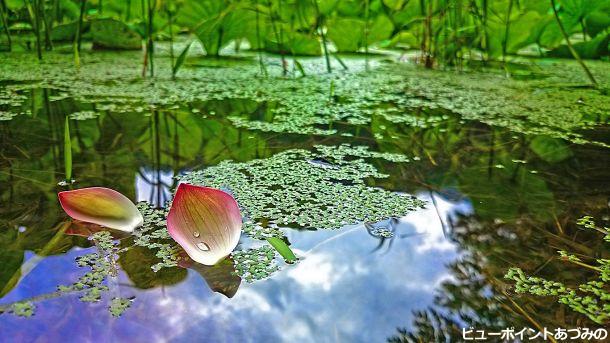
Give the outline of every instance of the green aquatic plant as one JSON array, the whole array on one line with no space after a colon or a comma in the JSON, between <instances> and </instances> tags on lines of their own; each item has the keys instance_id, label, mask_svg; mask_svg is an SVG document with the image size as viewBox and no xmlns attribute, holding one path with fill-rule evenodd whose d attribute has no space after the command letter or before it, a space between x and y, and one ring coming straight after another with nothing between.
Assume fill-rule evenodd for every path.
<instances>
[{"instance_id":1,"label":"green aquatic plant","mask_svg":"<svg viewBox=\"0 0 610 343\"><path fill-rule=\"evenodd\" d=\"M14 304L10 307L8 311L16 316L27 318L32 317L35 313L36 307L34 303L27 301L25 302L18 302Z\"/></svg>"},{"instance_id":2,"label":"green aquatic plant","mask_svg":"<svg viewBox=\"0 0 610 343\"><path fill-rule=\"evenodd\" d=\"M470 70L457 74L436 70L426 70L406 64L390 64L376 67L374 73L365 73L355 70L358 61L350 61L352 68L342 76L317 74L310 71L305 79L278 78L271 74L267 82L251 82L261 72L257 63L246 63L232 67L224 62L220 68L189 68L192 77L177 82L167 79L158 79L152 85L144 80L132 80L136 53L123 53L100 58L100 64L81 69L78 75L66 74L61 65L66 57L54 55L58 63L45 63L44 74L37 68L24 69L31 61L18 63L0 54L0 77L25 82L9 86L7 91L14 105L1 110L19 114L29 110L20 99L26 93L39 87L50 87L84 104L94 106L96 112L145 112L149 109L170 110L183 109L192 105L222 100L230 103L247 101L258 104L258 110L250 106L225 112L217 110L217 117L226 117L234 127L269 132L322 135L343 134L354 135L357 126L371 123L377 117L388 119L391 123L411 123L415 126L436 124L418 114L420 109L442 112L448 116L460 116L465 120L476 120L492 126L506 127L516 132L549 136L580 144L587 143L582 131L603 123L610 108L605 96L596 90L576 86L588 82L575 63L551 64L544 61L531 68L520 62L511 64L539 74L540 78L526 80L506 79L495 70ZM608 83L607 64L590 64L602 84ZM334 100L328 104L330 79L334 87ZM100 65L112 66L107 73L100 73ZM303 62L307 71L316 63L308 65ZM264 118L257 115L260 111L264 111ZM121 82L126 78L132 82Z\"/></svg>"},{"instance_id":3,"label":"green aquatic plant","mask_svg":"<svg viewBox=\"0 0 610 343\"><path fill-rule=\"evenodd\" d=\"M143 214L144 221L141 227L133 232L134 240L134 245L155 251L155 256L161 261L149 267L156 272L164 268L169 268L178 266L178 261L181 259L179 246L172 241L167 228L166 218L168 210L156 208L150 204L145 202L138 203L138 210Z\"/></svg>"},{"instance_id":4,"label":"green aquatic plant","mask_svg":"<svg viewBox=\"0 0 610 343\"><path fill-rule=\"evenodd\" d=\"M364 180L376 178L386 178L386 174L379 173L374 167L358 157L377 158L406 161L406 157L393 154L377 154L360 147L341 146L337 149L321 146L314 153L303 150L289 150L275 155L269 158L242 163L227 161L200 171L195 171L180 177L181 182L227 189L233 194L244 214L253 222L247 225L255 232L260 227L265 227L271 223L279 225L295 225L299 227L322 229L335 229L364 222L374 222L391 217L399 217L424 206L423 202L412 196L367 186Z\"/></svg>"},{"instance_id":5,"label":"green aquatic plant","mask_svg":"<svg viewBox=\"0 0 610 343\"><path fill-rule=\"evenodd\" d=\"M284 240L277 237L268 237L266 239L284 259L288 263L292 263L296 262L297 258L293 251L289 247Z\"/></svg>"},{"instance_id":6,"label":"green aquatic plant","mask_svg":"<svg viewBox=\"0 0 610 343\"><path fill-rule=\"evenodd\" d=\"M64 132L64 160L65 180L68 184L71 183L72 177L72 153L71 138L70 131L69 118L67 115L65 119Z\"/></svg>"},{"instance_id":7,"label":"green aquatic plant","mask_svg":"<svg viewBox=\"0 0 610 343\"><path fill-rule=\"evenodd\" d=\"M80 300L84 302L97 302L101 300L102 294L110 289L105 283L108 277L116 277L118 273L116 263L116 259L120 250L117 243L113 239L111 234L105 230L92 234L91 239L95 244L98 249L98 252L83 255L76 258L77 266L91 269L70 285L60 285L57 288L60 293L71 293L76 292L81 293Z\"/></svg>"},{"instance_id":8,"label":"green aquatic plant","mask_svg":"<svg viewBox=\"0 0 610 343\"><path fill-rule=\"evenodd\" d=\"M597 265L592 265L584 262L581 258L563 251L559 251L560 260L568 262L595 272L597 278L580 284L575 287L568 286L562 282L549 280L540 277L528 276L521 268L510 268L504 277L514 282L515 292L529 294L537 296L554 297L558 302L567 306L574 311L579 312L598 324L607 323L610 319L610 292L609 288L610 276L610 259L596 258ZM603 233L605 241L610 242L610 229L598 227L590 216L586 216L578 220L577 224L587 230L594 230Z\"/></svg>"},{"instance_id":9,"label":"green aquatic plant","mask_svg":"<svg viewBox=\"0 0 610 343\"><path fill-rule=\"evenodd\" d=\"M109 307L109 311L113 317L119 317L130 307L133 302L133 298L113 298Z\"/></svg>"},{"instance_id":10,"label":"green aquatic plant","mask_svg":"<svg viewBox=\"0 0 610 343\"><path fill-rule=\"evenodd\" d=\"M182 51L177 58L175 63L174 64L172 60L172 78L175 79L178 72L181 68L185 61L189 50L192 44L192 42L190 42L184 47ZM173 60L173 56L172 54L172 58ZM173 52L173 47L172 50Z\"/></svg>"},{"instance_id":11,"label":"green aquatic plant","mask_svg":"<svg viewBox=\"0 0 610 343\"><path fill-rule=\"evenodd\" d=\"M0 2L0 22L2 25L3 30L7 40L7 50L10 51L12 50L12 38L10 32L7 17L7 13L6 15L7 10L5 7L4 2Z\"/></svg>"},{"instance_id":12,"label":"green aquatic plant","mask_svg":"<svg viewBox=\"0 0 610 343\"><path fill-rule=\"evenodd\" d=\"M74 63L77 68L81 67L80 66L80 54L82 42L82 32L83 22L85 14L86 4L86 0L80 0L80 9L74 37L73 48Z\"/></svg>"},{"instance_id":13,"label":"green aquatic plant","mask_svg":"<svg viewBox=\"0 0 610 343\"><path fill-rule=\"evenodd\" d=\"M557 5L555 0L550 0L551 5L553 12L555 18L562 34L571 53L581 66L594 87L598 87L598 84L595 78L591 72L572 45L570 38L558 14Z\"/></svg>"},{"instance_id":14,"label":"green aquatic plant","mask_svg":"<svg viewBox=\"0 0 610 343\"><path fill-rule=\"evenodd\" d=\"M275 250L268 246L261 246L263 247L239 251L232 254L232 259L233 259L236 272L240 277L250 283L268 278L274 273L280 269L275 260Z\"/></svg>"}]
</instances>

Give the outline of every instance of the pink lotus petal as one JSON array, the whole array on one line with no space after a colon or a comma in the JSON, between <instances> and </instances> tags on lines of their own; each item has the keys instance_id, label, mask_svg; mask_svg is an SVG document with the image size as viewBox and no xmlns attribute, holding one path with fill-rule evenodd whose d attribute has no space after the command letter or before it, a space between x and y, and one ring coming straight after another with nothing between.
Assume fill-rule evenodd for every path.
<instances>
[{"instance_id":1,"label":"pink lotus petal","mask_svg":"<svg viewBox=\"0 0 610 343\"><path fill-rule=\"evenodd\" d=\"M238 243L240 238L242 221L240 212L236 202L228 193L212 188L195 186L186 184L179 184L167 220L168 231L171 236L186 252L193 260L205 265L213 265L231 253Z\"/></svg>"},{"instance_id":2,"label":"pink lotus petal","mask_svg":"<svg viewBox=\"0 0 610 343\"><path fill-rule=\"evenodd\" d=\"M143 217L134 204L126 197L120 193L111 189L100 187L92 187L68 191L63 191L58 194L59 200L62 207L67 214L74 219L81 221L100 225L109 228L127 232L131 232L143 223Z\"/></svg>"}]
</instances>

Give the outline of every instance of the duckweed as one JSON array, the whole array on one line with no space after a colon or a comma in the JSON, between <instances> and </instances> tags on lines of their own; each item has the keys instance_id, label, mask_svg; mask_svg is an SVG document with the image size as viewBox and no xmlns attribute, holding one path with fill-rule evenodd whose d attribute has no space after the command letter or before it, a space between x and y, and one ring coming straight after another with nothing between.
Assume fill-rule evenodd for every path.
<instances>
[{"instance_id":1,"label":"duckweed","mask_svg":"<svg viewBox=\"0 0 610 343\"><path fill-rule=\"evenodd\" d=\"M321 229L337 229L343 226L365 222L375 222L392 217L399 217L424 206L423 202L409 195L401 194L366 185L366 179L385 178L389 176L380 172L362 158L373 158L404 162L410 159L403 155L371 152L366 148L343 145L338 147L316 146L317 153L296 149L279 153L269 158L242 163L224 161L215 166L180 177L181 182L230 189L248 219L246 233L255 238L274 236L281 237L280 232L273 227L269 227L269 223L281 226L293 225L299 227Z\"/></svg>"}]
</instances>

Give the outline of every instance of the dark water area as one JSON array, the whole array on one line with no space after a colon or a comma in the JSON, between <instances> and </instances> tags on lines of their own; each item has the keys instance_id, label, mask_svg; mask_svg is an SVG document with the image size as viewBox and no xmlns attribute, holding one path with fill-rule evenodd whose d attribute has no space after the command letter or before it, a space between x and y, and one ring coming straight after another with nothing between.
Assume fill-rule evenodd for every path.
<instances>
[{"instance_id":1,"label":"dark water area","mask_svg":"<svg viewBox=\"0 0 610 343\"><path fill-rule=\"evenodd\" d=\"M410 163L373 162L389 178L369 181L372 186L412 194L427 202L426 208L383 222L349 226L338 230L284 230L293 250L303 259L297 264L287 265L267 279L249 283L232 274L232 268L171 268L155 273L149 267L157 261L151 251L134 249L119 257L119 273L100 302L89 303L79 300L79 294L57 292L57 285L75 282L85 271L75 265L75 258L96 249L88 238L60 233L57 229L68 219L59 205L56 193L67 188L57 184L65 178L63 155L64 114L96 110L69 97L58 99L52 89L35 89L25 94L32 112L0 123L0 312L15 302L32 301L36 311L30 318L0 313L1 342L65 341L98 342L134 341L211 342L373 342L407 337L408 333L433 328L449 337L461 337L460 327L476 326L480 328L535 327L529 317L545 328L596 327L600 326L567 310L554 300L514 294L503 276L514 265L542 277L560 278L576 285L592 273L559 260L557 250L608 258L601 239L574 224L585 215L594 216L601 226L610 224L610 155L606 148L591 144L575 144L553 137L528 135L462 118L450 112L421 108L410 114L417 122L396 123L375 115L369 124L331 123L332 128L351 135L320 136L267 132L235 127L226 117L236 115L259 121L272 120L274 103L239 99L228 99L186 104L176 108L135 111L120 113L104 110L93 116L72 121L74 187L103 186L115 189L133 199L164 207L177 183L175 176L230 160L242 162L269 157L287 149L311 149L315 145L365 145L375 151L398 153L413 157ZM132 305L118 319L108 313L109 299L117 296L133 298ZM610 144L607 127L582 132L585 138Z\"/></svg>"}]
</instances>

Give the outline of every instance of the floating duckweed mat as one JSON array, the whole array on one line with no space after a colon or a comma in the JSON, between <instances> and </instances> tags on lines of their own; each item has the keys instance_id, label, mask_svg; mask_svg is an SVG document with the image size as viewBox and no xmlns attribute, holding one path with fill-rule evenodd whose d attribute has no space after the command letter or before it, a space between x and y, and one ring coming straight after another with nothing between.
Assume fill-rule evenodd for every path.
<instances>
[{"instance_id":1,"label":"floating duckweed mat","mask_svg":"<svg viewBox=\"0 0 610 343\"><path fill-rule=\"evenodd\" d=\"M261 239L271 236L281 237L281 231L272 225L295 226L303 228L328 229L336 229L344 226L366 222L375 222L392 217L399 217L424 206L423 202L412 196L369 186L364 182L370 178L385 178L389 175L380 173L374 166L366 162L363 158L373 158L396 162L407 162L411 160L405 155L373 152L364 147L354 147L347 145L335 146L317 146L315 152L296 149L279 153L269 158L240 163L227 161L201 171L193 172L181 177L182 182L230 190L248 219L245 232L254 238Z\"/></svg>"},{"instance_id":2,"label":"floating duckweed mat","mask_svg":"<svg viewBox=\"0 0 610 343\"><path fill-rule=\"evenodd\" d=\"M551 280L535 276L528 276L522 269L515 267L509 269L504 277L514 282L514 288L517 293L556 298L558 302L567 306L574 311L579 312L598 324L610 323L610 259L596 258L596 265L591 265L575 255L564 251L558 251L561 260L573 264L577 267L592 270L597 274L595 278L574 287L567 285L563 282ZM603 240L610 243L610 228L598 226L591 216L586 216L578 220L577 224L586 230L593 230L604 235Z\"/></svg>"},{"instance_id":3,"label":"floating duckweed mat","mask_svg":"<svg viewBox=\"0 0 610 343\"><path fill-rule=\"evenodd\" d=\"M81 276L77 281L70 285L62 285L58 286L58 291L65 293L74 292L85 292L79 299L84 302L96 302L101 300L102 293L110 289L104 283L109 276L116 276L118 272L116 262L117 255L119 252L119 248L109 232L101 231L92 235L91 238L95 243L99 252L79 256L76 260L78 267L90 267L90 271Z\"/></svg>"},{"instance_id":4,"label":"floating duckweed mat","mask_svg":"<svg viewBox=\"0 0 610 343\"><path fill-rule=\"evenodd\" d=\"M133 232L134 240L134 245L150 249L155 251L155 256L161 261L151 266L152 270L156 272L164 268L169 268L178 266L178 261L180 257L181 248L172 240L166 226L166 220L169 209L169 205L164 209L157 209L145 202L138 203L138 210L142 213L144 220L143 225Z\"/></svg>"},{"instance_id":5,"label":"floating duckweed mat","mask_svg":"<svg viewBox=\"0 0 610 343\"><path fill-rule=\"evenodd\" d=\"M239 251L233 253L232 256L234 263L236 273L243 279L250 283L259 280L267 278L280 269L275 260L275 250L269 246L261 246L263 247Z\"/></svg>"},{"instance_id":6,"label":"floating duckweed mat","mask_svg":"<svg viewBox=\"0 0 610 343\"><path fill-rule=\"evenodd\" d=\"M79 299L83 302L93 303L101 301L104 294L110 290L108 283L109 278L115 278L118 274L118 263L117 265L118 254L127 249L120 248L109 232L105 231L93 233L89 238L95 245L97 252L89 253L76 258L76 266L90 269L71 284L58 285L56 292L36 296L32 298L0 306L0 314L6 312L17 316L26 317L30 317L34 315L36 311L36 302L72 294L80 294ZM132 299L114 298L110 303L108 309L111 314L116 317L120 316L130 305ZM129 299L129 304L125 301Z\"/></svg>"},{"instance_id":7,"label":"floating duckweed mat","mask_svg":"<svg viewBox=\"0 0 610 343\"><path fill-rule=\"evenodd\" d=\"M15 84L0 87L0 103L10 103L9 109L0 109L6 112L26 113L22 91L37 88L50 88L59 93L59 99L69 96L84 104L91 104L99 111L126 112L148 112L152 109L174 110L187 104L194 106L202 102L224 99L245 99L261 103L276 103L263 120L241 110L224 113L236 127L273 132L325 135L346 134L332 125L337 122L355 125L368 125L373 117L379 116L393 123L401 123L418 127L435 123L423 123L414 111L421 108L438 109L455 113L467 120L473 120L527 134L542 134L579 143L589 143L578 131L608 122L610 103L605 93L610 85L609 64L590 61L591 68L601 83L601 91L580 86L587 82L577 64L572 61L554 63L550 60L524 60L521 65L542 78L522 80L508 78L496 69L460 72L440 70L428 70L404 63L386 63L368 72L350 70L329 74L314 73L302 78L271 77L263 78L258 75L258 66L255 59L238 64L227 62L207 67L204 59L198 68L191 67L178 81L172 81L166 63L159 63L155 80L142 79L139 74L139 55L132 53L100 53L83 56L83 65L79 71L64 67L73 64L69 57L50 53L41 65L31 56L14 53L0 56L0 80L12 80ZM320 62L314 59L301 61L304 65ZM80 119L94 117L88 114L74 116ZM12 117L6 114L1 116L6 120Z\"/></svg>"}]
</instances>

